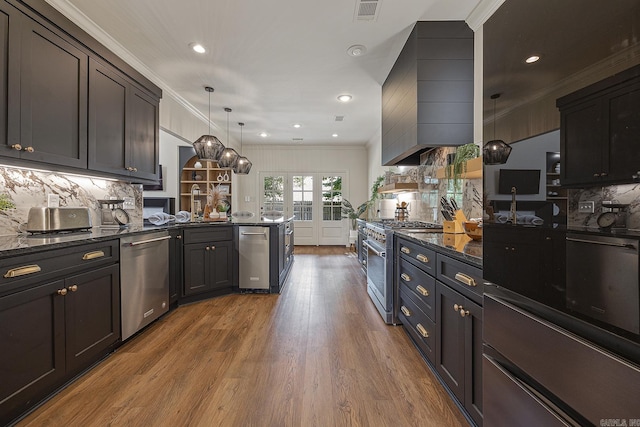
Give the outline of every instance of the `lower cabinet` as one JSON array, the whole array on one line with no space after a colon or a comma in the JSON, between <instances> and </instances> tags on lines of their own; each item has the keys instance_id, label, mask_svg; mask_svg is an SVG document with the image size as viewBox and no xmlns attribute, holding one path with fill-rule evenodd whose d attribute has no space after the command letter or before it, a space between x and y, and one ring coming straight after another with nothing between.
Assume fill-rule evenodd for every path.
<instances>
[{"instance_id":1,"label":"lower cabinet","mask_svg":"<svg viewBox=\"0 0 640 427\"><path fill-rule=\"evenodd\" d=\"M3 380L0 384L0 424L5 425L29 409L67 380L107 354L120 337L119 267L117 263L83 273L51 281L0 297L0 340L2 347L0 354L0 363Z\"/></svg>"},{"instance_id":2,"label":"lower cabinet","mask_svg":"<svg viewBox=\"0 0 640 427\"><path fill-rule=\"evenodd\" d=\"M183 280L183 246L182 242L183 240L182 229L170 229L169 234L171 238L169 245L169 303L171 307L175 306L179 301Z\"/></svg>"},{"instance_id":3,"label":"lower cabinet","mask_svg":"<svg viewBox=\"0 0 640 427\"><path fill-rule=\"evenodd\" d=\"M209 226L208 229L190 229L184 231L183 257L184 261L184 282L183 295L188 296L215 291L231 290L233 283L233 232L231 226Z\"/></svg>"}]
</instances>

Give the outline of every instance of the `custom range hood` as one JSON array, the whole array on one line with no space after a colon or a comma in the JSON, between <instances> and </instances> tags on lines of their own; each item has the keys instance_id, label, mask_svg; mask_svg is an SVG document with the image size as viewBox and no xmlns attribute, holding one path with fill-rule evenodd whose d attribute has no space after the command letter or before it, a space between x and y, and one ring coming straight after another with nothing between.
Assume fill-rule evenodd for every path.
<instances>
[{"instance_id":1,"label":"custom range hood","mask_svg":"<svg viewBox=\"0 0 640 427\"><path fill-rule=\"evenodd\" d=\"M473 85L474 33L464 21L419 21L415 25L382 88L382 164L387 166L396 165L420 165L420 153L437 147L462 145L473 142Z\"/></svg>"},{"instance_id":2,"label":"custom range hood","mask_svg":"<svg viewBox=\"0 0 640 427\"><path fill-rule=\"evenodd\" d=\"M380 194L389 194L411 192L418 192L418 183L394 183L383 186L376 191Z\"/></svg>"}]
</instances>

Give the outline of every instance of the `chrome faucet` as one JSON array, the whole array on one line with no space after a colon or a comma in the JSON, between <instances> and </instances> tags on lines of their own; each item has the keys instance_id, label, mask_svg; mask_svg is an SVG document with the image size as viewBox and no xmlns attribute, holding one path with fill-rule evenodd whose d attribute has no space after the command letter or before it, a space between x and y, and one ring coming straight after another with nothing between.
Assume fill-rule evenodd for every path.
<instances>
[{"instance_id":1,"label":"chrome faucet","mask_svg":"<svg viewBox=\"0 0 640 427\"><path fill-rule=\"evenodd\" d=\"M511 192L512 198L510 208L510 214L512 223L515 224L517 223L517 217L516 212L517 214L516 201L516 188L515 186L511 188Z\"/></svg>"}]
</instances>

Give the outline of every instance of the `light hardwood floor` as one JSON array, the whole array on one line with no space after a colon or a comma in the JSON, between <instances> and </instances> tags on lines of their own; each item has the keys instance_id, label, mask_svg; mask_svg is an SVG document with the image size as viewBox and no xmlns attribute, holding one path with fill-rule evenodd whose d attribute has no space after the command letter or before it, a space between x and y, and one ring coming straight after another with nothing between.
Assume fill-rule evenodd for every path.
<instances>
[{"instance_id":1,"label":"light hardwood floor","mask_svg":"<svg viewBox=\"0 0 640 427\"><path fill-rule=\"evenodd\" d=\"M287 286L281 295L247 294L226 296L178 308L126 343L107 359L49 401L19 424L25 426L393 426L454 426L469 425L425 364L401 327L385 325L366 294L366 279L360 270L354 253L343 247L295 247L296 258Z\"/></svg>"}]
</instances>

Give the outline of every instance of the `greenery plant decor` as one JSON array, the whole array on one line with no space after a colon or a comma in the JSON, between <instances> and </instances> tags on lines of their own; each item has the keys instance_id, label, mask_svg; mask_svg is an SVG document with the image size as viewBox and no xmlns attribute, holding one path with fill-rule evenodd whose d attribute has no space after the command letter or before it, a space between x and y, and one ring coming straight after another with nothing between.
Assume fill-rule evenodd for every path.
<instances>
[{"instance_id":1,"label":"greenery plant decor","mask_svg":"<svg viewBox=\"0 0 640 427\"><path fill-rule=\"evenodd\" d=\"M445 177L448 179L453 179L454 187L458 190L460 185L459 181L462 174L466 172L466 161L480 156L480 147L474 143L470 143L457 147L454 158L453 163L445 168Z\"/></svg>"},{"instance_id":2,"label":"greenery plant decor","mask_svg":"<svg viewBox=\"0 0 640 427\"><path fill-rule=\"evenodd\" d=\"M351 229L356 229L356 219L360 218L361 215L367 210L368 206L368 202L363 203L356 208L354 208L352 204L346 199L343 199L342 204L342 208L341 212L342 218L347 218L351 220Z\"/></svg>"},{"instance_id":3,"label":"greenery plant decor","mask_svg":"<svg viewBox=\"0 0 640 427\"><path fill-rule=\"evenodd\" d=\"M4 194L0 194L0 211L5 210L12 209L16 207L16 206L13 202L9 197L8 195Z\"/></svg>"}]
</instances>

